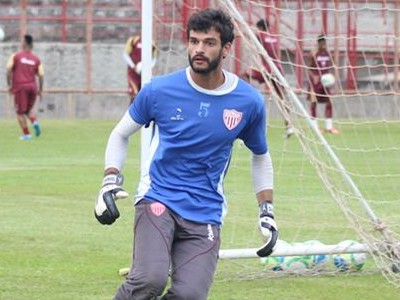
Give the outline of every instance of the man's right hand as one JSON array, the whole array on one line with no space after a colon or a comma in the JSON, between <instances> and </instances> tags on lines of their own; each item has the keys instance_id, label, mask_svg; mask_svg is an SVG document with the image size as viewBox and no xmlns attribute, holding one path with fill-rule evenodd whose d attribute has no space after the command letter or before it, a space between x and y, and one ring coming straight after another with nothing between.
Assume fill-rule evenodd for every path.
<instances>
[{"instance_id":1,"label":"man's right hand","mask_svg":"<svg viewBox=\"0 0 400 300\"><path fill-rule=\"evenodd\" d=\"M115 202L119 199L123 199L129 197L129 194L122 188L123 180L123 176L120 174L109 174L104 177L102 184L102 187L100 191L96 202L94 211L96 219L102 224L107 225L114 223L116 219L120 216L118 209Z\"/></svg>"},{"instance_id":2,"label":"man's right hand","mask_svg":"<svg viewBox=\"0 0 400 300\"><path fill-rule=\"evenodd\" d=\"M142 64L143 63L139 62L135 65L134 70L138 75L141 75L142 68Z\"/></svg>"}]
</instances>

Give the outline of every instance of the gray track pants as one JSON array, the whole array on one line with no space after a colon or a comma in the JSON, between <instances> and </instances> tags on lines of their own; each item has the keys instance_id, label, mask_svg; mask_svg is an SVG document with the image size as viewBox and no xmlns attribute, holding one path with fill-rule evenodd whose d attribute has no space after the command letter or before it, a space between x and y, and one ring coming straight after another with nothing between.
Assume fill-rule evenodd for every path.
<instances>
[{"instance_id":1,"label":"gray track pants","mask_svg":"<svg viewBox=\"0 0 400 300\"><path fill-rule=\"evenodd\" d=\"M212 282L216 267L220 242L220 231L218 226L194 223L183 219L160 203L142 200L136 205L134 229L134 251L131 269L125 281L118 289L114 300L140 300L161 299L202 300L206 299ZM171 288L160 298L168 282L168 274L171 278Z\"/></svg>"}]
</instances>

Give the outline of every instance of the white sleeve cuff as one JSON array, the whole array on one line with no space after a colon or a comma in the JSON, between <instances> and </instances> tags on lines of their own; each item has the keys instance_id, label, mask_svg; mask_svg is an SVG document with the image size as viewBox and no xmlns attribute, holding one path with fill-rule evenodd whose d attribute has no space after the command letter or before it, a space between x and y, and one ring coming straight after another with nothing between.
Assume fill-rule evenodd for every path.
<instances>
[{"instance_id":1,"label":"white sleeve cuff","mask_svg":"<svg viewBox=\"0 0 400 300\"><path fill-rule=\"evenodd\" d=\"M115 127L111 133L109 137L106 149L105 156L105 169L113 167L121 171L123 167L127 154L128 145L129 141L129 137L140 129L142 125L135 122L131 117L127 111L119 122Z\"/></svg>"},{"instance_id":2,"label":"white sleeve cuff","mask_svg":"<svg viewBox=\"0 0 400 300\"><path fill-rule=\"evenodd\" d=\"M135 65L128 53L124 51L123 53L123 57L125 61L130 68L134 68L135 66Z\"/></svg>"},{"instance_id":3,"label":"white sleeve cuff","mask_svg":"<svg viewBox=\"0 0 400 300\"><path fill-rule=\"evenodd\" d=\"M254 192L257 193L263 190L273 189L273 167L271 158L269 152L260 155L252 154L252 161L251 166Z\"/></svg>"}]
</instances>

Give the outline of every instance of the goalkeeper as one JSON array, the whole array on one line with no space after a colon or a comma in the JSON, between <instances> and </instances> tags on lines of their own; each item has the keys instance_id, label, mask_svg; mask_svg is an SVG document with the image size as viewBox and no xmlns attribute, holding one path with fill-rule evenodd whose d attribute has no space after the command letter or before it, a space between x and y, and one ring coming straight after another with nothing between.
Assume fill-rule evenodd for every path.
<instances>
[{"instance_id":1,"label":"goalkeeper","mask_svg":"<svg viewBox=\"0 0 400 300\"><path fill-rule=\"evenodd\" d=\"M227 209L227 200L224 194L223 181L228 169L233 144L236 139L241 139L252 152L252 168L254 188L260 211L258 221L264 244L257 252L259 256L267 256L272 253L278 237L278 233L273 211L273 170L266 137L266 114L262 95L248 83L222 68L224 59L229 55L234 37L234 26L229 16L221 10L208 9L192 14L187 25L189 67L154 79L142 88L134 102L110 134L106 149L105 162L105 176L95 207L95 215L101 224L112 224L119 216L116 200L128 197L123 188L122 172L127 152L129 137L145 125L153 121L156 128L149 150L149 168L143 172L135 199L135 217L133 231L134 235L132 265L125 281L118 289L114 299L189 299L194 300L207 299L216 268L220 244L220 232ZM163 293L169 281L170 275L170 287Z\"/></svg>"}]
</instances>

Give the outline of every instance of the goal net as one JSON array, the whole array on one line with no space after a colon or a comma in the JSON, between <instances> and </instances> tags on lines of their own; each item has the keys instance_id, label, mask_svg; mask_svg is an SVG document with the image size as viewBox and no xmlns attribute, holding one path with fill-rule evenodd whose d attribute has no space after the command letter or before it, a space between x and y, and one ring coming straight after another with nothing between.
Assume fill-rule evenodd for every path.
<instances>
[{"instance_id":1,"label":"goal net","mask_svg":"<svg viewBox=\"0 0 400 300\"><path fill-rule=\"evenodd\" d=\"M268 80L266 86L270 120L269 126L270 146L276 172L276 203L282 239L294 243L315 240L325 243L343 245L343 241L351 239L364 244L370 257L389 280L398 286L399 235L398 214L394 213L398 197L395 183L398 179L399 173L393 162L399 159L399 144L395 136L399 126L398 67L399 60L397 55L399 39L398 24L399 10L395 5L370 2L367 6L355 3L301 2L282 2L278 8L275 1L219 1L218 4L228 11L235 19L241 56L235 56L245 66L262 66L260 56L267 61L273 75L285 89L284 106ZM326 104L318 104L316 123L310 118L309 111L315 96L307 87L310 83L309 74L316 67L307 61L309 53L316 50L318 36L322 33L325 37L328 51L331 56L333 68L330 72L338 79L335 86L331 88L335 125L340 130L340 134L319 133L318 126L324 128L327 117L324 111ZM284 68L284 74L274 67L274 63L256 37L254 24L261 19L267 19L270 25L271 38L277 38L280 47L279 58ZM282 140L283 122L275 122L274 108L293 124L296 139ZM368 27L368 21L377 17L379 21ZM307 246L303 256L314 251ZM258 87L265 90L265 85ZM278 135L275 141L274 133Z\"/></svg>"},{"instance_id":2,"label":"goal net","mask_svg":"<svg viewBox=\"0 0 400 300\"><path fill-rule=\"evenodd\" d=\"M226 69L241 76L249 67L260 68L266 82L249 81L264 94L268 112L268 139L275 172L275 208L280 235L278 247L270 259L260 261L255 255L255 249L262 244L257 226L258 209L251 184L249 151L238 142L235 146L229 173L224 184L229 203L228 212L222 231L221 258L243 258L228 262L222 261L221 272L237 272L238 276L279 276L288 272L307 274L340 272L348 269L363 272L381 272L392 284L399 285L400 223L398 182L400 175L400 157L399 36L399 5L395 2L367 1L361 2L343 1L171 1L168 11L154 3L154 34L159 52L159 59L154 74L163 74L187 65L187 55L185 45L185 21L197 8L218 7L228 12L235 22L237 34L230 57L226 61ZM324 35L336 81L330 89L333 115L325 117L326 103L316 104L316 118L310 118L310 107L316 94L309 90L309 73L316 68L308 63L309 54L316 51L317 36ZM279 71L258 38L256 24L260 19L268 20L270 37L278 41L279 49L277 56L284 72ZM279 97L269 79L271 75L285 89L283 102ZM331 119L339 134L325 132L326 119ZM292 123L294 134L289 138L285 137L285 119ZM270 66L270 72L264 66L262 59Z\"/></svg>"}]
</instances>

